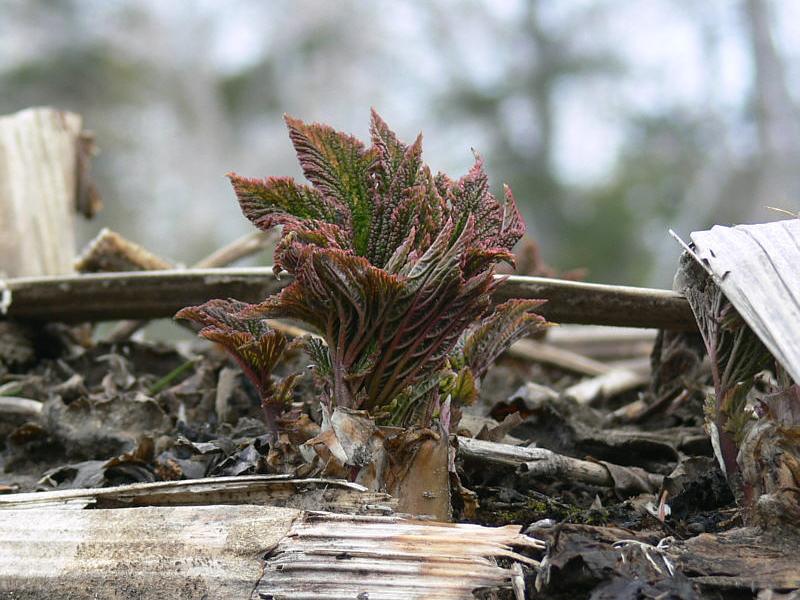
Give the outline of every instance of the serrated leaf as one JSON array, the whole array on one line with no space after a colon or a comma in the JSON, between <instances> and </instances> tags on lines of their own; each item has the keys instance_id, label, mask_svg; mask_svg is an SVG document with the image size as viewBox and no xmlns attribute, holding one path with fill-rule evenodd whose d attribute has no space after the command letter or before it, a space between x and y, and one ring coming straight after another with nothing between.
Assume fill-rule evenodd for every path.
<instances>
[{"instance_id":1,"label":"serrated leaf","mask_svg":"<svg viewBox=\"0 0 800 600\"><path fill-rule=\"evenodd\" d=\"M308 124L286 115L289 134L305 176L323 196L330 201L348 207L349 221L353 234L353 247L358 254L363 255L367 247L372 219L372 191L370 181L370 172L375 159L375 150L365 150L364 146L358 139L321 124Z\"/></svg>"},{"instance_id":2,"label":"serrated leaf","mask_svg":"<svg viewBox=\"0 0 800 600\"><path fill-rule=\"evenodd\" d=\"M273 389L272 372L287 348L287 339L283 334L273 329L262 319L248 317L242 313L252 306L239 301L215 299L198 306L184 308L176 314L176 318L192 320L202 325L199 335L224 347L236 361L261 395L262 399L271 395Z\"/></svg>"},{"instance_id":3,"label":"serrated leaf","mask_svg":"<svg viewBox=\"0 0 800 600\"><path fill-rule=\"evenodd\" d=\"M244 215L259 229L268 230L277 225L297 224L309 219L336 224L344 224L346 215L341 206L335 199L323 196L319 191L306 185L299 185L290 177L270 177L262 180L242 177L234 173L228 174Z\"/></svg>"},{"instance_id":4,"label":"serrated leaf","mask_svg":"<svg viewBox=\"0 0 800 600\"><path fill-rule=\"evenodd\" d=\"M468 332L462 349L463 361L471 370L477 379L482 379L495 360L517 340L545 329L549 325L544 318L533 312L546 301L514 299L497 306L492 314L482 320L478 326Z\"/></svg>"}]
</instances>

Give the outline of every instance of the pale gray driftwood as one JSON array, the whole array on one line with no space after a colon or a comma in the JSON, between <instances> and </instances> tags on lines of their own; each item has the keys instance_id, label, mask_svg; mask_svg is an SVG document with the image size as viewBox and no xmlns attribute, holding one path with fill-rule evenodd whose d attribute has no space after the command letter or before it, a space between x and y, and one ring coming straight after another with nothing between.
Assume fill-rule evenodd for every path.
<instances>
[{"instance_id":1,"label":"pale gray driftwood","mask_svg":"<svg viewBox=\"0 0 800 600\"><path fill-rule=\"evenodd\" d=\"M755 333L796 382L800 382L800 336L797 331L800 320L800 218L769 223L731 227L715 226L707 231L691 233L692 247L686 247L711 275L717 285Z\"/></svg>"},{"instance_id":2,"label":"pale gray driftwood","mask_svg":"<svg viewBox=\"0 0 800 600\"><path fill-rule=\"evenodd\" d=\"M6 315L13 318L59 321L97 321L130 318L168 318L184 306L202 303L212 298L232 297L249 302L258 302L285 286L292 279L286 275L276 278L271 268L258 268L168 270L137 273L89 274L77 276L10 279L6 283L9 297L6 303ZM541 278L512 276L499 285L494 299L498 302L511 298L540 298L549 300L538 310L547 318L554 321L687 330L697 329L690 307L683 297L671 291L581 283Z\"/></svg>"}]
</instances>

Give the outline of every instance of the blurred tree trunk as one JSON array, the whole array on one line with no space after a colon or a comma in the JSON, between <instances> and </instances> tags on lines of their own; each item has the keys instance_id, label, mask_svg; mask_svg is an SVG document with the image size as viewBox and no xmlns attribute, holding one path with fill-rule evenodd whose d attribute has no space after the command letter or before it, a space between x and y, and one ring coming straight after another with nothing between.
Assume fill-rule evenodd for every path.
<instances>
[{"instance_id":1,"label":"blurred tree trunk","mask_svg":"<svg viewBox=\"0 0 800 600\"><path fill-rule=\"evenodd\" d=\"M769 3L765 0L744 0L744 8L749 32L754 71L754 86L753 95L760 148L756 197L752 201L750 214L766 205L788 208L795 207L800 191L800 121L788 89L784 64L773 39L770 29Z\"/></svg>"}]
</instances>

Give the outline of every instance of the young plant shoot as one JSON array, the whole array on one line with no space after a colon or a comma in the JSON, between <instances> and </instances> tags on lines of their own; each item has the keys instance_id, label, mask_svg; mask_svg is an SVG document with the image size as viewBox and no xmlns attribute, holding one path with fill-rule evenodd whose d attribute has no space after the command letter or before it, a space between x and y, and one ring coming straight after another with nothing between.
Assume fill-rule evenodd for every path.
<instances>
[{"instance_id":1,"label":"young plant shoot","mask_svg":"<svg viewBox=\"0 0 800 600\"><path fill-rule=\"evenodd\" d=\"M269 434L273 440L277 441L278 419L291 402L294 385L300 374L293 374L285 378L278 384L271 373L285 353L288 343L284 335L268 326L264 320L247 316L246 311L251 305L234 300L213 299L202 305L184 308L176 314L176 318L192 320L203 326L199 335L224 347L237 363L258 392Z\"/></svg>"},{"instance_id":2,"label":"young plant shoot","mask_svg":"<svg viewBox=\"0 0 800 600\"><path fill-rule=\"evenodd\" d=\"M486 313L496 284L495 266L499 261L513 262L512 248L524 232L524 224L508 186L501 202L491 194L480 156L468 174L457 180L432 172L422 161L421 135L409 147L401 142L373 110L371 124L371 147L326 125L305 123L287 116L289 134L309 186L287 178L251 179L229 174L243 212L261 230L284 227L275 255L275 269L289 271L294 279L283 291L244 311L251 318L288 318L302 321L325 340L308 340L307 350L315 364L318 380L324 382L324 402L331 408L365 409L374 416L402 426L428 425L436 407L447 361L463 334ZM506 344L545 323L530 313L539 301L519 301L499 306L486 324L479 327L474 360L481 372ZM500 326L494 335L487 330L495 324Z\"/></svg>"}]
</instances>

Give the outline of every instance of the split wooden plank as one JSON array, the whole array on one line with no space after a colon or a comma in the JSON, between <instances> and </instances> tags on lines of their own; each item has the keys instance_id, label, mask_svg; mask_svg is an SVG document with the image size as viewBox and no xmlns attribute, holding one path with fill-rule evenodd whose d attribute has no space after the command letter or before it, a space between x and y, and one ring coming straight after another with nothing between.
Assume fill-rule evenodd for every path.
<instances>
[{"instance_id":1,"label":"split wooden plank","mask_svg":"<svg viewBox=\"0 0 800 600\"><path fill-rule=\"evenodd\" d=\"M184 306L202 303L211 298L233 297L248 302L257 302L278 291L292 279L287 275L276 278L271 268L212 269L196 269L104 274L88 274L77 276L10 279L5 283L11 298L6 304L6 316L12 318L71 322L92 320L97 321L130 318L169 318ZM694 330L696 325L689 305L681 295L665 290L591 284L543 278L510 276L501 283L495 296L497 303L512 298L543 298L549 301L541 307L541 314L555 322L591 323L621 326Z\"/></svg>"},{"instance_id":2,"label":"split wooden plank","mask_svg":"<svg viewBox=\"0 0 800 600\"><path fill-rule=\"evenodd\" d=\"M796 333L800 318L800 218L768 223L730 227L716 226L707 231L691 233L692 248L686 248L712 276L717 285L759 338L796 381L800 383L800 336Z\"/></svg>"},{"instance_id":3,"label":"split wooden plank","mask_svg":"<svg viewBox=\"0 0 800 600\"><path fill-rule=\"evenodd\" d=\"M94 489L74 489L0 495L0 511L51 508L66 509L137 507L150 506L175 506L237 504L257 504L307 510L323 510L353 514L385 515L394 512L398 502L388 494L370 491L360 484L334 479L308 478L299 479L284 475L250 475L134 484Z\"/></svg>"},{"instance_id":4,"label":"split wooden plank","mask_svg":"<svg viewBox=\"0 0 800 600\"><path fill-rule=\"evenodd\" d=\"M545 547L540 541L519 534L519 526L488 528L475 525L426 522L387 517L379 518L310 514L305 519L295 521L289 534L283 538L266 562L264 576L255 590L260 598L305 599L356 598L383 599L427 599L472 598L475 588L517 587L517 598L524 598L524 584L521 571L498 566L494 559L500 557L535 567L540 564L513 551L514 546L540 551Z\"/></svg>"},{"instance_id":5,"label":"split wooden plank","mask_svg":"<svg viewBox=\"0 0 800 600\"><path fill-rule=\"evenodd\" d=\"M88 599L93 598L130 598L151 599L174 598L195 599L250 598L261 576L263 555L271 550L288 534L294 522L302 516L301 511L276 507L211 505L194 507L150 507L123 509L73 510L44 509L0 511L0 596L10 598Z\"/></svg>"},{"instance_id":6,"label":"split wooden plank","mask_svg":"<svg viewBox=\"0 0 800 600\"><path fill-rule=\"evenodd\" d=\"M88 158L91 153L91 139L81 132L82 120L79 115L50 108L33 108L0 118L0 272L12 277L64 274L73 272L72 263L76 244L74 227L75 215L80 205L87 205L89 213L95 211L96 193L88 179ZM86 195L94 197L86 203Z\"/></svg>"},{"instance_id":7,"label":"split wooden plank","mask_svg":"<svg viewBox=\"0 0 800 600\"><path fill-rule=\"evenodd\" d=\"M254 505L210 506L72 510L44 509L0 511L0 593L3 597L64 599L119 598L162 599L284 598L457 599L471 596L476 588L514 588L518 598L524 597L524 580L521 565L536 566L540 563L514 550L523 548L540 556L545 544L521 533L519 525L494 528L471 525L429 522L393 517L359 517ZM500 558L512 566L503 568L496 563Z\"/></svg>"}]
</instances>

